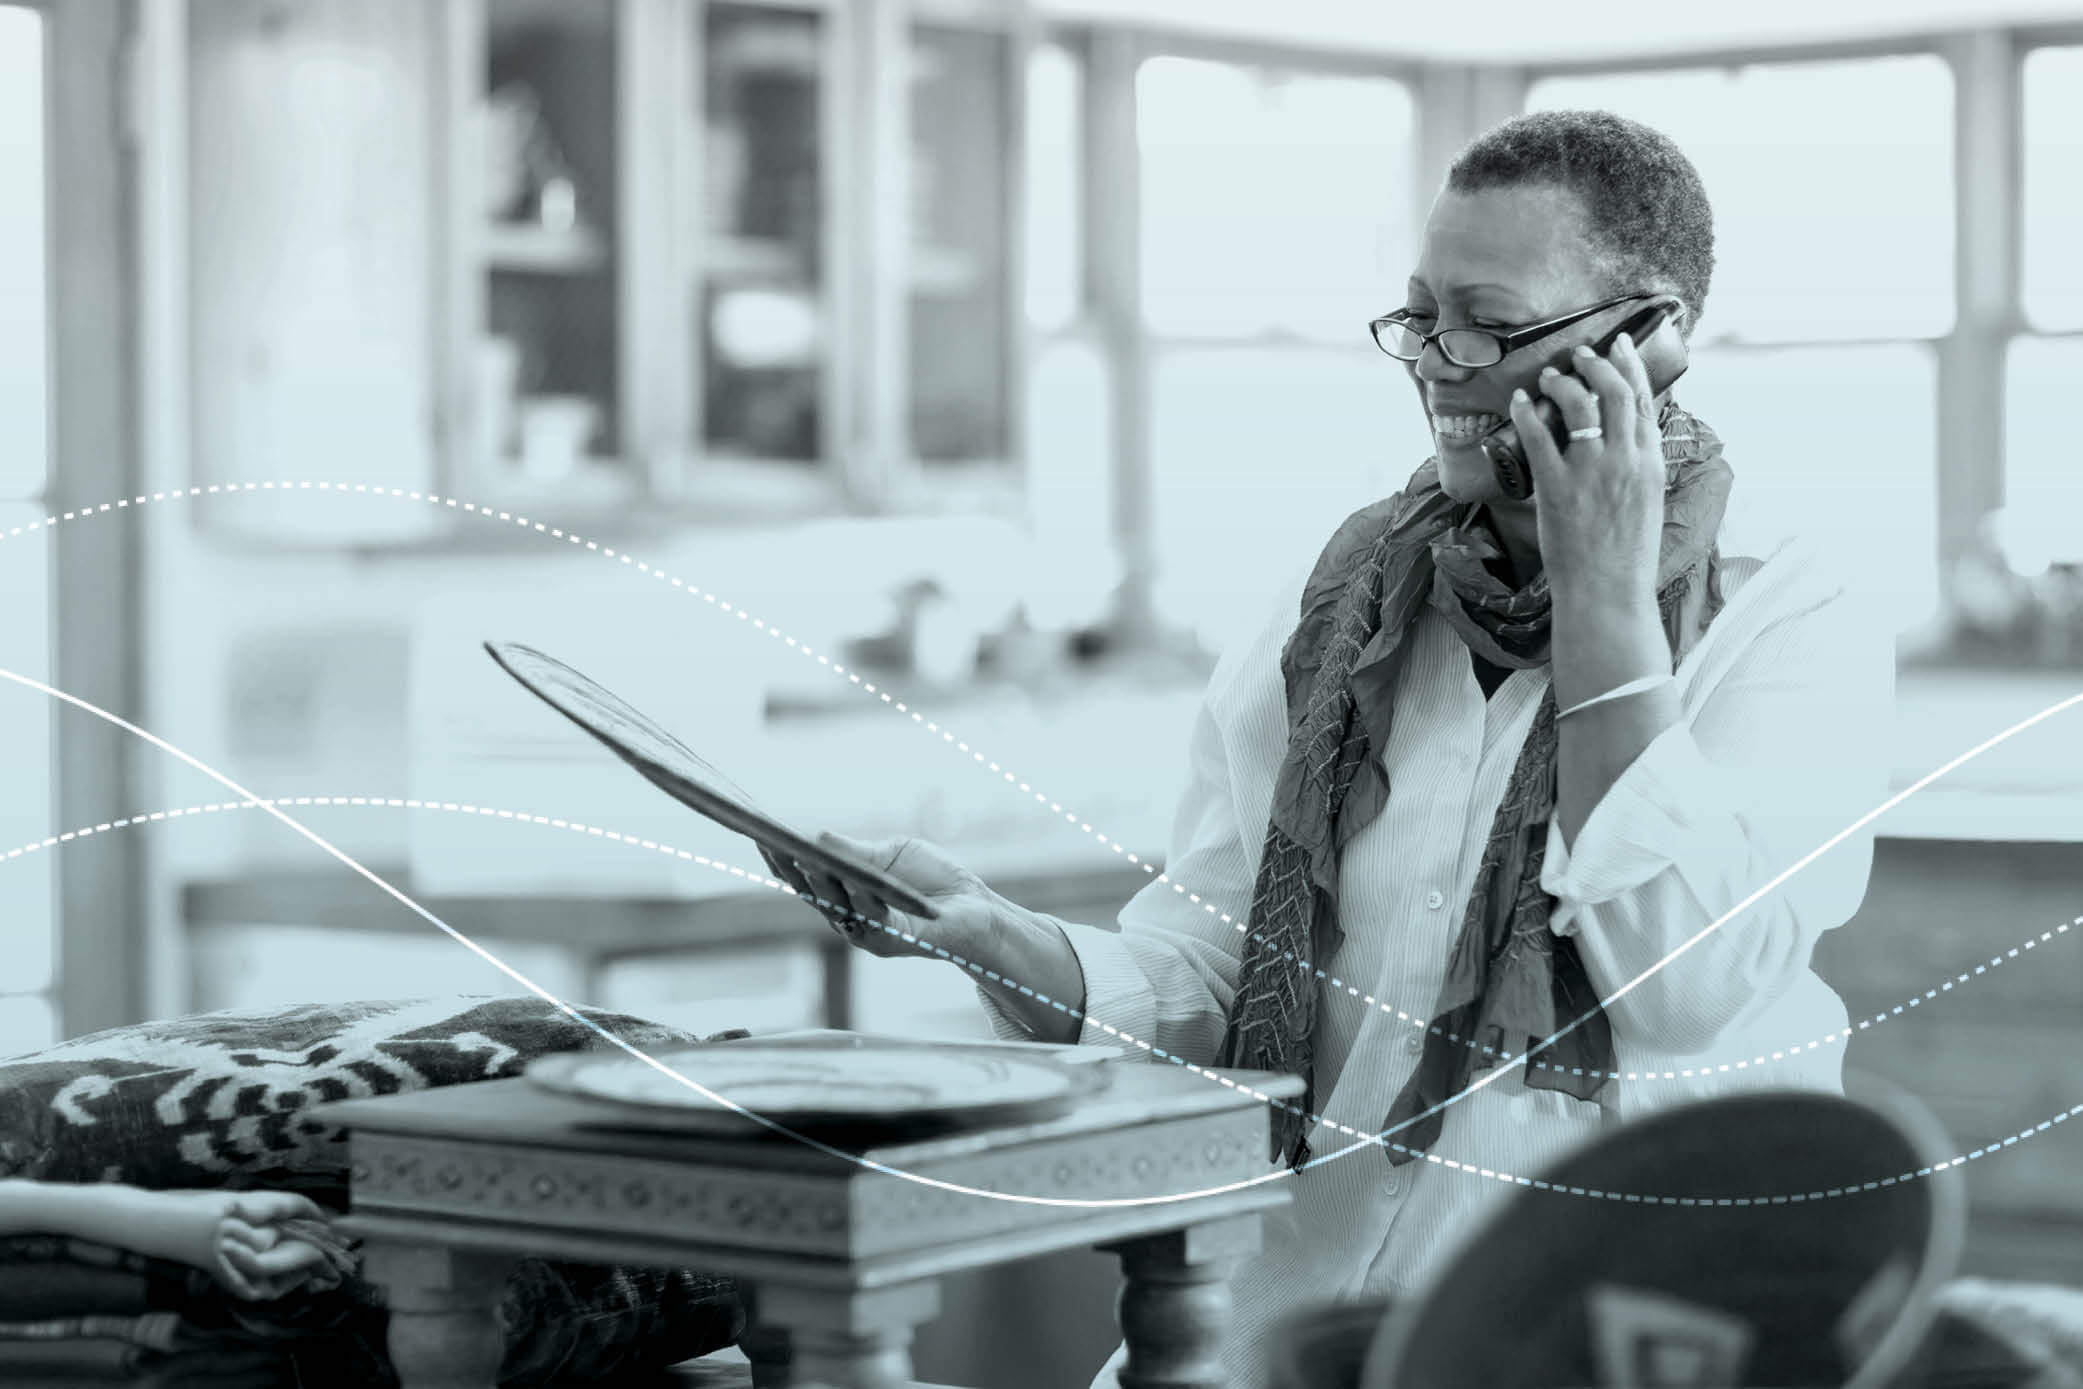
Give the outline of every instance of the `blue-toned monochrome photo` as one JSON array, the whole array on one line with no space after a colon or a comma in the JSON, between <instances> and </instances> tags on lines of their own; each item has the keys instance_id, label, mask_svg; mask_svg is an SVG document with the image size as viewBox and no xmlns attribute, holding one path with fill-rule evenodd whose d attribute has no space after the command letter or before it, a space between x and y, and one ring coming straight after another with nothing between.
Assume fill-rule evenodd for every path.
<instances>
[{"instance_id":1,"label":"blue-toned monochrome photo","mask_svg":"<svg viewBox=\"0 0 2083 1389\"><path fill-rule=\"evenodd\" d=\"M0 1384L329 1389L1551 1389L2083 1389L2083 469L2083 11L2071 0L1448 7L1230 0L0 0Z\"/></svg>"}]
</instances>

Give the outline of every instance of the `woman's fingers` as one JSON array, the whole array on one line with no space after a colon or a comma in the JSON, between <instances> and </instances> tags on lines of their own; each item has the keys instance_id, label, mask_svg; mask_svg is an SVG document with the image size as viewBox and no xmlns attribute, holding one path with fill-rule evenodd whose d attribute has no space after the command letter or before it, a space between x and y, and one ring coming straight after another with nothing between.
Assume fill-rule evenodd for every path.
<instances>
[{"instance_id":1,"label":"woman's fingers","mask_svg":"<svg viewBox=\"0 0 2083 1389\"><path fill-rule=\"evenodd\" d=\"M793 863L763 845L758 845L758 851L774 877L800 896L808 891Z\"/></svg>"},{"instance_id":2,"label":"woman's fingers","mask_svg":"<svg viewBox=\"0 0 2083 1389\"><path fill-rule=\"evenodd\" d=\"M760 856L776 877L815 908L852 943L879 955L911 954L916 948L918 923L885 900L877 883L854 875L842 861L835 867L807 863L761 845ZM827 832L819 834L820 845L891 875L924 896L944 902L959 901L967 894L988 894L982 882L953 859L928 842L904 835L871 842Z\"/></svg>"},{"instance_id":3,"label":"woman's fingers","mask_svg":"<svg viewBox=\"0 0 2083 1389\"><path fill-rule=\"evenodd\" d=\"M1544 368L1537 379L1537 388L1554 402L1571 428L1598 422L1601 404L1584 380L1549 365Z\"/></svg>"},{"instance_id":4,"label":"woman's fingers","mask_svg":"<svg viewBox=\"0 0 2083 1389\"><path fill-rule=\"evenodd\" d=\"M242 1265L242 1271L265 1278L278 1277L302 1271L311 1270L329 1263L324 1253L314 1246L297 1240L288 1240L268 1251L246 1251L241 1257L248 1261Z\"/></svg>"},{"instance_id":5,"label":"woman's fingers","mask_svg":"<svg viewBox=\"0 0 2083 1389\"><path fill-rule=\"evenodd\" d=\"M236 1241L226 1240L220 1243L215 1271L218 1279L237 1296L244 1300L253 1301L265 1300L262 1292L247 1275L236 1266L233 1251L241 1247Z\"/></svg>"},{"instance_id":6,"label":"woman's fingers","mask_svg":"<svg viewBox=\"0 0 2083 1389\"><path fill-rule=\"evenodd\" d=\"M249 1191L235 1194L233 1205L234 1213L250 1225L269 1225L289 1219L325 1219L325 1213L310 1199L298 1193L278 1191Z\"/></svg>"},{"instance_id":7,"label":"woman's fingers","mask_svg":"<svg viewBox=\"0 0 2083 1389\"><path fill-rule=\"evenodd\" d=\"M241 1298L253 1301L271 1300L323 1273L330 1273L331 1263L322 1251L300 1241L285 1241L270 1250L257 1250L228 1234L218 1245L217 1273L221 1281Z\"/></svg>"},{"instance_id":8,"label":"woman's fingers","mask_svg":"<svg viewBox=\"0 0 2083 1389\"><path fill-rule=\"evenodd\" d=\"M1619 371L1637 401L1653 400L1655 393L1637 345L1631 335L1623 332L1619 334L1607 360Z\"/></svg>"},{"instance_id":9,"label":"woman's fingers","mask_svg":"<svg viewBox=\"0 0 2083 1389\"><path fill-rule=\"evenodd\" d=\"M829 873L820 873L815 880L821 895L829 905L828 913L834 916L837 924L851 936L858 936L880 917L880 904L865 887Z\"/></svg>"},{"instance_id":10,"label":"woman's fingers","mask_svg":"<svg viewBox=\"0 0 2083 1389\"><path fill-rule=\"evenodd\" d=\"M1654 389L1645 364L1631 335L1621 333L1610 358L1628 382L1636 403L1636 425L1644 443L1660 441L1661 433Z\"/></svg>"},{"instance_id":11,"label":"woman's fingers","mask_svg":"<svg viewBox=\"0 0 2083 1389\"><path fill-rule=\"evenodd\" d=\"M820 867L812 868L760 845L759 852L774 876L826 918L835 929L857 944L873 942L884 934L879 925L888 921L889 909L866 883L851 882Z\"/></svg>"},{"instance_id":12,"label":"woman's fingers","mask_svg":"<svg viewBox=\"0 0 2083 1389\"><path fill-rule=\"evenodd\" d=\"M280 1235L272 1223L252 1221L235 1214L222 1220L219 1227L223 1236L234 1240L253 1251L263 1251L273 1248L280 1240Z\"/></svg>"},{"instance_id":13,"label":"woman's fingers","mask_svg":"<svg viewBox=\"0 0 2083 1389\"><path fill-rule=\"evenodd\" d=\"M1531 397L1522 389L1516 389L1508 408L1535 479L1535 496L1539 497L1543 489L1540 480L1558 474L1565 465L1547 427L1539 420Z\"/></svg>"},{"instance_id":14,"label":"woman's fingers","mask_svg":"<svg viewBox=\"0 0 2083 1389\"><path fill-rule=\"evenodd\" d=\"M1634 387L1611 362L1601 357L1587 345L1579 345L1574 352L1574 370L1595 395L1599 417L1609 437L1625 438L1633 426L1636 404Z\"/></svg>"}]
</instances>

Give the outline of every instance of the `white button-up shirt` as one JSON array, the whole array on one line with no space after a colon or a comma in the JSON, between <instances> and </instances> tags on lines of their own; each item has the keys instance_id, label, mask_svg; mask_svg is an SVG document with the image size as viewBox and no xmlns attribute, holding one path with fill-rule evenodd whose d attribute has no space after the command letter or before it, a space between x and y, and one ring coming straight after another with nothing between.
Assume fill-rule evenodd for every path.
<instances>
[{"instance_id":1,"label":"white button-up shirt","mask_svg":"<svg viewBox=\"0 0 2083 1389\"><path fill-rule=\"evenodd\" d=\"M1724 553L1725 606L1676 673L1683 714L1619 776L1568 848L1551 821L1542 884L1557 900L1551 928L1574 939L1611 1020L1617 1064L1601 1104L1526 1085L1518 1068L1450 1106L1429 1158L1392 1168L1385 1148L1352 1136L1380 1134L1390 1105L1414 1067L1494 815L1549 678L1546 668L1514 671L1486 701L1460 638L1427 606L1411 631L1384 762L1391 790L1384 812L1345 846L1340 883L1344 947L1323 968L1315 1092L1323 1113L1308 1135L1317 1163L1293 1178L1293 1204L1266 1217L1264 1247L1232 1280L1235 1308L1225 1354L1236 1389L1264 1384L1266 1337L1300 1303L1417 1290L1505 1194L1605 1126L1662 1106L1734 1091L1790 1086L1837 1091L1848 1020L1840 999L1809 967L1817 936L1850 918L1866 892L1873 830L1851 834L1700 940L1695 936L1886 799L1893 671L1889 632L1812 545L1783 540L1764 558ZM1174 820L1165 873L1127 903L1116 930L1061 922L1082 968L1086 992L1079 1042L1130 1046L1135 1057L1211 1066L1225 1033L1274 786L1289 738L1279 654L1296 621L1306 567L1285 587L1263 626L1217 662L1190 737L1190 777ZM996 1033L1010 1040L1028 1033L979 988ZM1118 1351L1093 1386L1114 1389Z\"/></svg>"}]
</instances>

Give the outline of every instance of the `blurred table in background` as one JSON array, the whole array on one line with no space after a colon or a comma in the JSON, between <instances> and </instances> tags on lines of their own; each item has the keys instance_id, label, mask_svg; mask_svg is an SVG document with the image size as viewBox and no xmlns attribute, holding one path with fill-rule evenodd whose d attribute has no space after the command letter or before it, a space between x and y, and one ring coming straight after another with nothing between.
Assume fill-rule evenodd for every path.
<instances>
[{"instance_id":1,"label":"blurred table in background","mask_svg":"<svg viewBox=\"0 0 2083 1389\"><path fill-rule=\"evenodd\" d=\"M572 957L578 1002L603 1003L606 971L617 962L737 949L812 948L820 959L823 988L817 1020L823 1026L848 1029L856 1016L857 971L878 964L847 944L810 907L781 891L752 889L704 898L615 898L521 894L424 895L403 870L379 870L380 876L465 936L492 950L512 944L545 947ZM331 867L310 871L274 870L188 882L181 895L183 926L190 937L217 928L291 924L392 937L430 935L433 927L357 876ZM1151 870L1125 863L993 879L993 887L1021 905L1067 918L1110 923L1122 903L1152 877Z\"/></svg>"}]
</instances>

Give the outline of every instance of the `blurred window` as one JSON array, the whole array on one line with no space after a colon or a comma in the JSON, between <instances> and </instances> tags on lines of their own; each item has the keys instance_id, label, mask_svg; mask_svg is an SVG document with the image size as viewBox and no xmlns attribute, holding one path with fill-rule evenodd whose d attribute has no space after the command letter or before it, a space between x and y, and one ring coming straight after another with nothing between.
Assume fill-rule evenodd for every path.
<instances>
[{"instance_id":1,"label":"blurred window","mask_svg":"<svg viewBox=\"0 0 2083 1389\"><path fill-rule=\"evenodd\" d=\"M1731 548L1755 555L1786 534L1804 532L1844 555L1872 596L1887 603L1906 629L1927 619L1939 609L1937 454L1937 358L1928 343L1908 343L1700 349L1678 393L1684 404L1722 436L1736 478L1726 522Z\"/></svg>"},{"instance_id":2,"label":"blurred window","mask_svg":"<svg viewBox=\"0 0 2083 1389\"><path fill-rule=\"evenodd\" d=\"M2025 320L2039 331L2014 338L2006 355L2005 505L1994 529L2011 570L2041 588L2041 595L2073 601L2074 587L2046 574L2056 564L2072 576L2083 569L2083 471L2079 471L2071 402L2083 377L2083 241L2083 46L2042 48L2027 54L2023 64L2021 297Z\"/></svg>"},{"instance_id":3,"label":"blurred window","mask_svg":"<svg viewBox=\"0 0 2083 1389\"><path fill-rule=\"evenodd\" d=\"M1275 583L1310 560L1349 511L1401 485L1428 453L1427 437L1402 370L1373 348L1366 320L1399 303L1414 254L1416 149L1414 97L1402 82L1161 55L1142 64L1135 82L1141 183L1141 301L1150 354L1150 453L1157 601L1160 612L1219 648L1264 610Z\"/></svg>"},{"instance_id":4,"label":"blurred window","mask_svg":"<svg viewBox=\"0 0 2083 1389\"><path fill-rule=\"evenodd\" d=\"M1041 557L1037 580L1025 595L1030 619L1049 629L1068 629L1105 621L1122 571L1113 531L1117 409L1110 361L1088 291L1087 112L1091 94L1085 45L1073 37L1037 43L1028 55L1026 77L1023 296L1028 342L1024 426L1026 514Z\"/></svg>"},{"instance_id":5,"label":"blurred window","mask_svg":"<svg viewBox=\"0 0 2083 1389\"><path fill-rule=\"evenodd\" d=\"M1347 346L1356 330L1409 272L1415 114L1408 88L1394 80L1318 75L1176 57L1157 57L1143 64L1137 78L1137 108L1142 178L1142 291L1146 326L1153 336L1246 339L1279 332Z\"/></svg>"},{"instance_id":6,"label":"blurred window","mask_svg":"<svg viewBox=\"0 0 2083 1389\"><path fill-rule=\"evenodd\" d=\"M0 193L0 337L0 500L37 498L44 492L47 461L48 320L46 302L43 19L36 11L0 5Z\"/></svg>"},{"instance_id":7,"label":"blurred window","mask_svg":"<svg viewBox=\"0 0 2083 1389\"><path fill-rule=\"evenodd\" d=\"M1528 110L1601 108L1644 122L1673 138L1699 171L1714 209L1717 246L1713 288L1695 341L1726 337L1749 343L1935 337L1950 331L1954 316L1954 151L1952 78L1945 63L1931 55L1850 61L1823 61L1542 79L1531 85Z\"/></svg>"},{"instance_id":8,"label":"blurred window","mask_svg":"<svg viewBox=\"0 0 2083 1389\"><path fill-rule=\"evenodd\" d=\"M2083 330L2083 223L2083 46L2038 49L2028 54L2023 65L2023 296L2025 312L2033 326L2044 331Z\"/></svg>"},{"instance_id":9,"label":"blurred window","mask_svg":"<svg viewBox=\"0 0 2083 1389\"><path fill-rule=\"evenodd\" d=\"M1031 329L1055 333L1072 325L1084 311L1084 73L1078 59L1062 44L1038 44L1030 56L1027 78L1026 149L1026 311Z\"/></svg>"},{"instance_id":10,"label":"blurred window","mask_svg":"<svg viewBox=\"0 0 2083 1389\"><path fill-rule=\"evenodd\" d=\"M1955 320L1954 92L1949 68L1932 55L1551 77L1529 87L1528 110L1605 109L1643 122L1670 136L1696 165L1714 208L1717 264L1680 399L1723 437L1738 480L1729 518L1731 541L1756 545L1797 530L1855 550L1858 570L1890 604L1902 631L1927 625L1939 612L1937 374L1930 340L1950 332Z\"/></svg>"},{"instance_id":11,"label":"blurred window","mask_svg":"<svg viewBox=\"0 0 2083 1389\"><path fill-rule=\"evenodd\" d=\"M2083 380L2083 335L2051 337L2020 337L2011 343L2006 359L2006 418L2005 513L2010 534L2037 553L2012 557L2019 574L2030 574L2052 562L2083 567L2083 473L2073 419L2073 401Z\"/></svg>"},{"instance_id":12,"label":"blurred window","mask_svg":"<svg viewBox=\"0 0 2083 1389\"><path fill-rule=\"evenodd\" d=\"M24 528L43 519L49 464L48 349L50 330L46 244L45 26L40 13L0 4L0 666L38 680L52 679L50 532ZM40 1047L58 1036L54 1005L56 924L54 850L39 847L52 830L55 799L52 783L54 712L46 696L7 682L0 695L0 893L0 1057Z\"/></svg>"},{"instance_id":13,"label":"blurred window","mask_svg":"<svg viewBox=\"0 0 2083 1389\"><path fill-rule=\"evenodd\" d=\"M1344 516L1399 489L1431 450L1420 412L1401 368L1367 344L1364 352L1320 346L1181 346L1157 353L1152 365L1151 408L1157 606L1170 619L1185 623L1215 650L1245 635L1244 627L1265 617L1276 586L1314 559Z\"/></svg>"}]
</instances>

